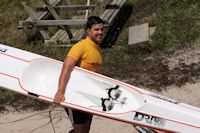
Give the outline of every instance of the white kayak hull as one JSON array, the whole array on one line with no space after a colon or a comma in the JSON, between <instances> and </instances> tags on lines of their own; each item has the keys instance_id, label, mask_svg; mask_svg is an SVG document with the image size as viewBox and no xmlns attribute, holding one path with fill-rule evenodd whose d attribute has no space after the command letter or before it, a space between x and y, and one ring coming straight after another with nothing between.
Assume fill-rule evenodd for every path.
<instances>
[{"instance_id":1,"label":"white kayak hull","mask_svg":"<svg viewBox=\"0 0 200 133\"><path fill-rule=\"evenodd\" d=\"M153 129L170 132L190 133L200 133L200 109L186 104L181 103L171 99L145 90L122 82L78 67L75 67L72 73L66 89L65 97L65 101L59 105L76 109L98 115L124 122L147 127ZM48 102L52 102L57 89L59 77L62 66L62 62L26 51L0 44L0 86L7 89Z\"/></svg>"}]
</instances>

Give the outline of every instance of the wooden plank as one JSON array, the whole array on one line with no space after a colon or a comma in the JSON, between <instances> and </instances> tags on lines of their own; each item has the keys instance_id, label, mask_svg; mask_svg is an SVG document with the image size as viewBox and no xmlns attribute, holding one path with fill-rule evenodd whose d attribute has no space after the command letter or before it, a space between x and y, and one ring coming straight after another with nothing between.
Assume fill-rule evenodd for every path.
<instances>
[{"instance_id":1,"label":"wooden plank","mask_svg":"<svg viewBox=\"0 0 200 133\"><path fill-rule=\"evenodd\" d=\"M65 30L59 29L51 39L52 40L69 40L69 38L66 31ZM74 33L73 36L76 36Z\"/></svg>"},{"instance_id":2,"label":"wooden plank","mask_svg":"<svg viewBox=\"0 0 200 133\"><path fill-rule=\"evenodd\" d=\"M64 47L73 46L71 45L79 41L80 39L81 41L81 37L84 31L83 29L77 30L72 31L73 35L75 38L73 39L69 39L68 35L67 35L66 31L65 31L61 29L60 28L50 40L45 40L45 44L49 46L60 46ZM66 45L61 45L64 44Z\"/></svg>"},{"instance_id":3,"label":"wooden plank","mask_svg":"<svg viewBox=\"0 0 200 133\"><path fill-rule=\"evenodd\" d=\"M118 6L121 8L114 10L114 11L112 15L111 15L107 21L110 23L112 23L112 22L120 10L126 2L126 0L120 0L118 4Z\"/></svg>"},{"instance_id":4,"label":"wooden plank","mask_svg":"<svg viewBox=\"0 0 200 133\"><path fill-rule=\"evenodd\" d=\"M22 2L22 4L29 15L29 17L24 21L19 21L18 26L19 29L25 28L25 27L29 28L33 28L34 26L34 24L28 25L25 24L24 26L24 22L29 21L33 21L42 19L48 12L49 11L43 11L35 12L28 6L26 2ZM50 0L49 2L54 6L58 4L61 0ZM43 5L43 8L46 8L46 5Z\"/></svg>"},{"instance_id":5,"label":"wooden plank","mask_svg":"<svg viewBox=\"0 0 200 133\"><path fill-rule=\"evenodd\" d=\"M66 31L63 30L63 33L58 40L62 41L63 40L66 38L70 40L68 35L67 35Z\"/></svg>"},{"instance_id":6,"label":"wooden plank","mask_svg":"<svg viewBox=\"0 0 200 133\"><path fill-rule=\"evenodd\" d=\"M44 17L48 14L48 11L39 11L38 13L37 11L35 15L38 20L42 19ZM61 0L49 0L49 3L53 6L58 5L56 4L60 3ZM32 19L33 18L29 17L25 20L27 21L31 21ZM46 8L46 5L41 6L44 8Z\"/></svg>"},{"instance_id":7,"label":"wooden plank","mask_svg":"<svg viewBox=\"0 0 200 133\"><path fill-rule=\"evenodd\" d=\"M120 8L118 9L106 9L102 15L100 17L104 20L109 22L107 23L111 23L112 22L119 11L121 7L125 4L126 0L113 0L111 4L114 5L118 5Z\"/></svg>"},{"instance_id":8,"label":"wooden plank","mask_svg":"<svg viewBox=\"0 0 200 133\"><path fill-rule=\"evenodd\" d=\"M94 9L96 5L88 5L90 6L84 5L62 5L58 6L54 6L52 7L56 10L88 10L86 9L93 10ZM36 11L47 11L47 8L45 7L40 7L36 8Z\"/></svg>"},{"instance_id":9,"label":"wooden plank","mask_svg":"<svg viewBox=\"0 0 200 133\"><path fill-rule=\"evenodd\" d=\"M64 25L68 25L69 28L84 28L87 20L85 19L78 19L76 20L38 20L37 22L29 21L20 21L24 24L22 25L29 27L27 26L34 25L36 23L37 26L55 26Z\"/></svg>"},{"instance_id":10,"label":"wooden plank","mask_svg":"<svg viewBox=\"0 0 200 133\"><path fill-rule=\"evenodd\" d=\"M22 2L23 5L30 16L33 22L32 26L33 25L35 25L36 20L37 22L37 16L36 18L35 14L29 6L27 6L25 2ZM45 27L40 27L38 30L45 40L46 39L50 39L49 35L47 33L44 28Z\"/></svg>"},{"instance_id":11,"label":"wooden plank","mask_svg":"<svg viewBox=\"0 0 200 133\"><path fill-rule=\"evenodd\" d=\"M59 45L62 41L61 37L62 38L64 37L62 36L67 36L69 38L66 31L62 29L59 29L51 39L47 40L44 41L46 45L51 46L52 46L59 43Z\"/></svg>"},{"instance_id":12,"label":"wooden plank","mask_svg":"<svg viewBox=\"0 0 200 133\"><path fill-rule=\"evenodd\" d=\"M26 2L22 2L22 4L29 15L30 16L29 19L30 17L32 21L36 21L37 19L35 14L32 9L28 6L27 7L27 3Z\"/></svg>"},{"instance_id":13,"label":"wooden plank","mask_svg":"<svg viewBox=\"0 0 200 133\"><path fill-rule=\"evenodd\" d=\"M149 41L149 24L147 23L139 25L136 26L130 27L129 26L129 31L128 36L129 34L128 38L129 36L128 41L128 45L130 45L143 42Z\"/></svg>"},{"instance_id":14,"label":"wooden plank","mask_svg":"<svg viewBox=\"0 0 200 133\"><path fill-rule=\"evenodd\" d=\"M76 35L76 39L80 40L83 39L83 35L87 32L86 31L85 29L81 29L79 30L78 30L73 33L74 35L75 37ZM84 36L84 38L85 38L85 37Z\"/></svg>"},{"instance_id":15,"label":"wooden plank","mask_svg":"<svg viewBox=\"0 0 200 133\"><path fill-rule=\"evenodd\" d=\"M79 41L81 41L76 39L72 39L70 40L53 40L55 41L51 40L46 40L45 43L47 46L61 47L71 47L72 46Z\"/></svg>"},{"instance_id":16,"label":"wooden plank","mask_svg":"<svg viewBox=\"0 0 200 133\"><path fill-rule=\"evenodd\" d=\"M105 18L108 13L113 11L114 10L106 9L100 16L103 20L107 20ZM117 0L113 0L111 4L116 4L117 2Z\"/></svg>"},{"instance_id":17,"label":"wooden plank","mask_svg":"<svg viewBox=\"0 0 200 133\"><path fill-rule=\"evenodd\" d=\"M60 39L63 35L64 34L68 35L67 34L66 31L62 29L59 29L51 39L52 40L60 40Z\"/></svg>"},{"instance_id":18,"label":"wooden plank","mask_svg":"<svg viewBox=\"0 0 200 133\"><path fill-rule=\"evenodd\" d=\"M60 38L61 35L63 31L61 30L63 29L59 29L54 35L51 39L54 40L58 40L56 39Z\"/></svg>"},{"instance_id":19,"label":"wooden plank","mask_svg":"<svg viewBox=\"0 0 200 133\"><path fill-rule=\"evenodd\" d=\"M49 11L53 16L56 20L60 20L60 18L56 11L55 10L50 4L47 0L44 0L45 3ZM59 25L60 28L66 30L66 32L67 32L70 39L74 37L73 36L68 26L66 25Z\"/></svg>"},{"instance_id":20,"label":"wooden plank","mask_svg":"<svg viewBox=\"0 0 200 133\"><path fill-rule=\"evenodd\" d=\"M51 6L56 10L88 10L86 9L91 10L95 10L93 9L97 6L93 4L94 5L65 5L55 6ZM119 9L120 7L118 5L114 4L107 4L105 7L105 9ZM41 11L47 11L47 7L39 7L35 9L37 10L36 11L40 12Z\"/></svg>"},{"instance_id":21,"label":"wooden plank","mask_svg":"<svg viewBox=\"0 0 200 133\"><path fill-rule=\"evenodd\" d=\"M44 28L45 27L38 27L38 30L44 39L45 40L51 39L50 38L50 36L49 36Z\"/></svg>"},{"instance_id":22,"label":"wooden plank","mask_svg":"<svg viewBox=\"0 0 200 133\"><path fill-rule=\"evenodd\" d=\"M92 13L92 15L99 16L102 14L105 9L106 5L106 3L104 2L98 2L95 7Z\"/></svg>"}]
</instances>

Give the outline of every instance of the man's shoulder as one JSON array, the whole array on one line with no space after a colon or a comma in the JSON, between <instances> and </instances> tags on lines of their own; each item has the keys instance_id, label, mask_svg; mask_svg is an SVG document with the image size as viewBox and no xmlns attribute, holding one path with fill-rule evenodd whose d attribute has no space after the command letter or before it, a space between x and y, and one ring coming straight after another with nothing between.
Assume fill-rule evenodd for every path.
<instances>
[{"instance_id":1,"label":"man's shoulder","mask_svg":"<svg viewBox=\"0 0 200 133\"><path fill-rule=\"evenodd\" d=\"M85 46L86 42L85 44L85 39L83 39L78 42L73 45L75 46Z\"/></svg>"},{"instance_id":2,"label":"man's shoulder","mask_svg":"<svg viewBox=\"0 0 200 133\"><path fill-rule=\"evenodd\" d=\"M84 39L78 42L73 45L70 51L80 51L85 49L86 45L84 44L86 44L84 40Z\"/></svg>"}]
</instances>

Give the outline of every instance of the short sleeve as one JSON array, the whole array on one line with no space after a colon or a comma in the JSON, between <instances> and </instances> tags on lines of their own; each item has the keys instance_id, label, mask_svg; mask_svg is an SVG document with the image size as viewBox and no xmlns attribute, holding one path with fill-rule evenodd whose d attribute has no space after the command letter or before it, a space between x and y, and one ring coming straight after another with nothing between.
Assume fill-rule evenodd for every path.
<instances>
[{"instance_id":1,"label":"short sleeve","mask_svg":"<svg viewBox=\"0 0 200 133\"><path fill-rule=\"evenodd\" d=\"M75 59L75 60L79 60L82 56L84 51L84 45L80 44L82 43L78 43L74 45L70 50L67 55L68 56L69 56Z\"/></svg>"}]
</instances>

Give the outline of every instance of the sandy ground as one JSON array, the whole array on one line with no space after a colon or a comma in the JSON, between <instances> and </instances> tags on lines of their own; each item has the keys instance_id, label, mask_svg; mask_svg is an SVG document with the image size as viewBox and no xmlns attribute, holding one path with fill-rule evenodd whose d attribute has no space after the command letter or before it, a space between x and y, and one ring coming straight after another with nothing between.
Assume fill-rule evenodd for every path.
<instances>
[{"instance_id":1,"label":"sandy ground","mask_svg":"<svg viewBox=\"0 0 200 133\"><path fill-rule=\"evenodd\" d=\"M0 117L0 132L5 133L57 133L68 133L72 128L72 127L66 114L62 108L55 108L53 109L36 112L30 112L32 111L24 112L16 112L1 114ZM120 122L105 118L97 116L96 115L93 119L92 127L90 132L93 133L134 133L135 131L132 125Z\"/></svg>"},{"instance_id":2,"label":"sandy ground","mask_svg":"<svg viewBox=\"0 0 200 133\"><path fill-rule=\"evenodd\" d=\"M47 110L36 112L31 111L21 112L14 112L4 113L0 114L0 132L5 133L60 133L66 133L72 129L72 127L67 116L64 111L63 108L57 107L55 108L51 108ZM156 92L163 95L164 95L182 102L190 104L195 106L200 107L200 83L196 83L194 84L187 84L181 88L172 86L161 92ZM136 131L132 126L132 125L116 121L101 117L97 116L93 117L93 121L90 133L136 133Z\"/></svg>"}]
</instances>

